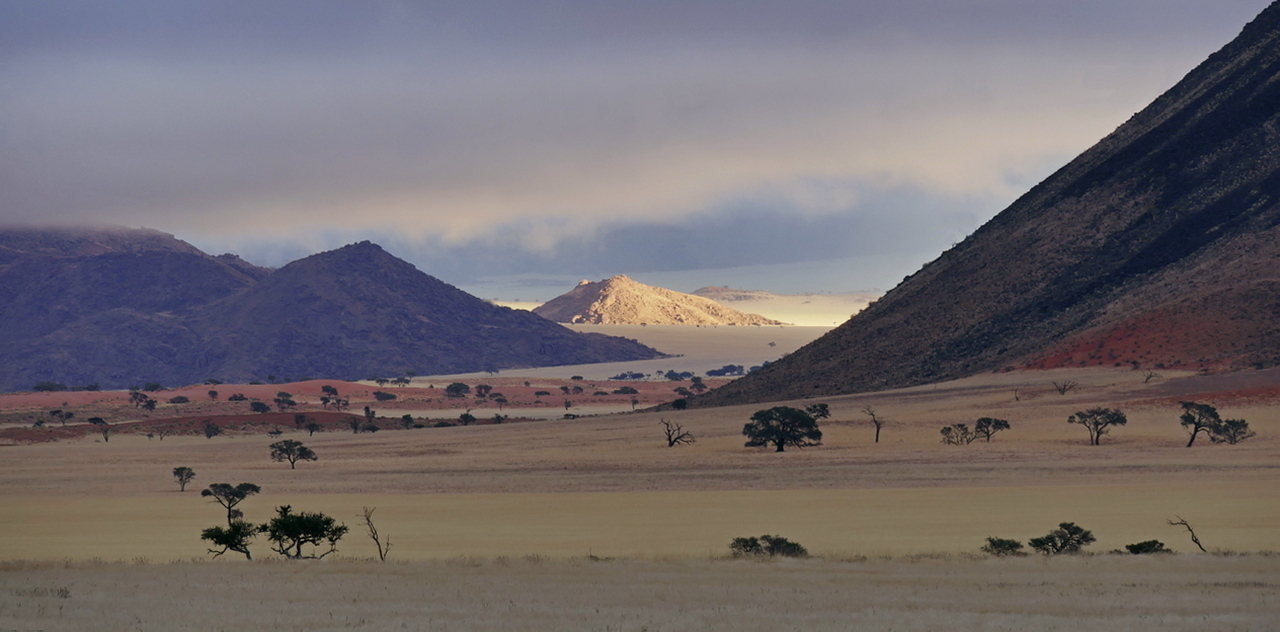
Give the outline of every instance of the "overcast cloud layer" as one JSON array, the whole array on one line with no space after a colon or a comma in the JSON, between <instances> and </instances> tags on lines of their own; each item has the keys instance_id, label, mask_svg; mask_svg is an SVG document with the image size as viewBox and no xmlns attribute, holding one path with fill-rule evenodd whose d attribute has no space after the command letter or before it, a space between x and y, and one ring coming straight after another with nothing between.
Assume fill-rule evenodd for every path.
<instances>
[{"instance_id":1,"label":"overcast cloud layer","mask_svg":"<svg viewBox=\"0 0 1280 632\"><path fill-rule=\"evenodd\" d=\"M700 283L770 284L773 291L882 290L971 231L1047 174L1115 128L1238 32L1267 2L1260 0L1040 0L890 0L815 2L730 2L378 2L0 2L0 218L9 222L106 223L163 229L211 251L234 251L267 266L367 237L464 289L519 273L568 278L757 266ZM750 274L761 266L825 262L801 280ZM567 287L527 293L546 299Z\"/></svg>"}]
</instances>

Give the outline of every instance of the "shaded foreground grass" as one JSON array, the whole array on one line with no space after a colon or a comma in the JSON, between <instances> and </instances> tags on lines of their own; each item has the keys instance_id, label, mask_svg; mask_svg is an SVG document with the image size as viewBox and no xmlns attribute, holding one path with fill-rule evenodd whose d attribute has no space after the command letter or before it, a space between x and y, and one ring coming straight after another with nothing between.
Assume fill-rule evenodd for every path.
<instances>
[{"instance_id":1,"label":"shaded foreground grass","mask_svg":"<svg viewBox=\"0 0 1280 632\"><path fill-rule=\"evenodd\" d=\"M1162 632L1273 629L1280 616L1280 555L1101 556L1053 558L984 559L961 556L890 558L866 560L616 560L521 558L474 558L382 564L351 559L321 562L69 563L6 562L0 565L0 629L87 630L309 630L411 629L420 630L851 630L1158 630Z\"/></svg>"}]
</instances>

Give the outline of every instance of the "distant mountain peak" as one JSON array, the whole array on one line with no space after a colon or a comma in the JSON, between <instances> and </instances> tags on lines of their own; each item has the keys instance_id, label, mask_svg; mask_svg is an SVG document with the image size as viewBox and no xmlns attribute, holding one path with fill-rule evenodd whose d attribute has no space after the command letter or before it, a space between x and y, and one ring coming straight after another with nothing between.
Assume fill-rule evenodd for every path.
<instances>
[{"instance_id":1,"label":"distant mountain peak","mask_svg":"<svg viewBox=\"0 0 1280 632\"><path fill-rule=\"evenodd\" d=\"M744 313L708 299L637 282L624 275L617 275L598 282L583 281L567 293L548 302L533 310L535 314L556 322L594 324L737 325L778 325L783 323L755 314Z\"/></svg>"}]
</instances>

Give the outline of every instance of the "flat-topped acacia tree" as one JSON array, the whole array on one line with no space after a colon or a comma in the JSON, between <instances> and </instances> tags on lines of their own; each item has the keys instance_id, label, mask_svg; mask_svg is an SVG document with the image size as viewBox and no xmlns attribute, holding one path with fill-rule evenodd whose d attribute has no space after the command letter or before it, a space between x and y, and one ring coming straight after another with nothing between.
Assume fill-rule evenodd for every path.
<instances>
[{"instance_id":1,"label":"flat-topped acacia tree","mask_svg":"<svg viewBox=\"0 0 1280 632\"><path fill-rule=\"evenodd\" d=\"M234 508L251 495L258 494L262 490L258 485L250 483L243 483L233 486L227 483L216 483L201 491L201 496L211 498L218 504L224 507L227 511L228 525L243 514Z\"/></svg>"},{"instance_id":2,"label":"flat-topped acacia tree","mask_svg":"<svg viewBox=\"0 0 1280 632\"><path fill-rule=\"evenodd\" d=\"M817 422L811 414L803 410L784 406L758 411L752 415L751 421L745 424L742 432L749 440L745 443L745 447L758 447L772 445L776 447L776 452L783 452L788 445L800 448L820 445L822 433L817 426Z\"/></svg>"},{"instance_id":3,"label":"flat-topped acacia tree","mask_svg":"<svg viewBox=\"0 0 1280 632\"><path fill-rule=\"evenodd\" d=\"M1127 417L1119 409L1101 408L1095 408L1084 411L1080 411L1068 417L1068 423L1082 425L1089 431L1090 445L1100 445L1101 436L1108 434L1112 426L1121 426L1127 424Z\"/></svg>"}]
</instances>

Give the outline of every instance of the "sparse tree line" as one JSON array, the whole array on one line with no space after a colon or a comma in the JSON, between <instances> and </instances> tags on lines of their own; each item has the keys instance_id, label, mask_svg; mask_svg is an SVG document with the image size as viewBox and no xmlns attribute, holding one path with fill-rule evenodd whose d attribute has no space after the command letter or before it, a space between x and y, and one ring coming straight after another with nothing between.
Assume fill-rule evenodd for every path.
<instances>
[{"instance_id":1,"label":"sparse tree line","mask_svg":"<svg viewBox=\"0 0 1280 632\"><path fill-rule=\"evenodd\" d=\"M1069 555L1080 554L1097 539L1092 532L1071 522L1063 522L1048 533L1040 537L1031 538L1026 542L1032 551L1047 556ZM734 558L808 557L808 550L798 543L777 535L764 535L757 537L735 537L729 545L730 552ZM979 550L983 553L996 557L1028 556L1021 541L1009 538L989 537ZM1111 550L1111 554L1173 554L1162 541L1153 539L1124 545L1124 549ZM1179 517L1167 521L1167 525L1184 527L1195 545L1203 552L1207 552L1189 523L1184 519Z\"/></svg>"},{"instance_id":2,"label":"sparse tree line","mask_svg":"<svg viewBox=\"0 0 1280 632\"><path fill-rule=\"evenodd\" d=\"M1048 556L1080 554L1083 549L1096 541L1093 533L1071 522L1064 522L1044 536L1029 539L1027 544L1034 552ZM980 547L981 552L997 557L1018 556L1028 555L1021 541L1015 539L995 537L988 537L985 544ZM1162 541L1152 539L1125 545L1123 550L1119 549L1111 550L1112 554L1131 554L1135 555L1156 554L1173 554ZM1190 524L1184 518L1178 517L1167 521L1168 526L1180 526L1185 528L1194 544L1203 552L1207 552Z\"/></svg>"},{"instance_id":3,"label":"sparse tree line","mask_svg":"<svg viewBox=\"0 0 1280 632\"><path fill-rule=\"evenodd\" d=\"M821 445L823 435L818 422L831 416L828 405L819 403L801 409L783 406L755 411L741 433L748 438L745 447L773 447L775 452L784 452L787 447L803 448ZM1190 436L1187 447L1191 447L1199 434L1206 434L1212 443L1234 445L1256 436L1244 419L1222 419L1213 405L1181 401L1183 412L1179 422ZM947 445L964 446L979 440L989 443L997 433L1011 429L1011 421L984 416L976 420L972 428L962 422L941 427L941 442ZM1101 445L1101 439L1113 429L1128 424L1128 419L1121 410L1108 408L1094 408L1070 414L1066 422L1086 428L1090 445ZM693 442L693 435L681 426L662 419L668 448ZM889 424L888 420L869 405L861 410L874 430L874 442L879 443L882 430Z\"/></svg>"},{"instance_id":4,"label":"sparse tree line","mask_svg":"<svg viewBox=\"0 0 1280 632\"><path fill-rule=\"evenodd\" d=\"M252 560L251 544L258 535L265 534L272 550L286 559L321 559L337 551L337 542L349 532L349 527L322 513L301 511L295 514L291 505L282 505L276 508L276 516L267 522L259 524L245 520L240 505L249 498L261 492L261 487L252 483L213 483L201 492L201 496L210 499L226 511L226 526L218 525L201 530L201 539L210 543L209 553L218 558L229 551L242 554ZM298 461L317 461L316 453L298 441L286 440L270 445L270 455L273 461L288 462L293 469ZM365 507L361 516L369 536L374 543L380 560L384 561L391 547L391 541L378 530L373 520L374 508ZM173 475L182 492L196 477L196 472L191 467L181 466L173 469Z\"/></svg>"}]
</instances>

